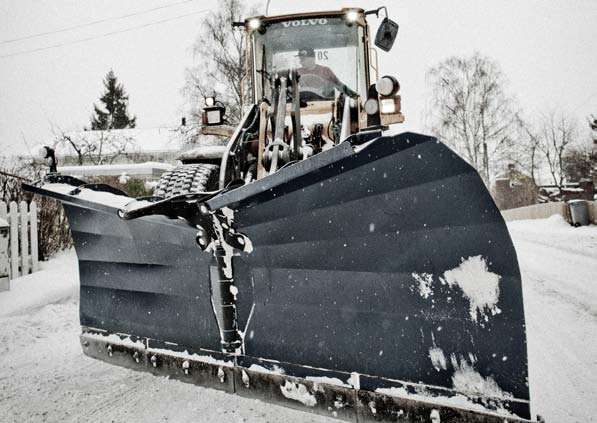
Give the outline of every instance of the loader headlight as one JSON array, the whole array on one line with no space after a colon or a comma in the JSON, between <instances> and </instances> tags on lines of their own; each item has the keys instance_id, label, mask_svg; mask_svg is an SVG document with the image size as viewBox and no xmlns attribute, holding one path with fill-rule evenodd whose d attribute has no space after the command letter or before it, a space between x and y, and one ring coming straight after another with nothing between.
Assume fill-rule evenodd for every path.
<instances>
[{"instance_id":1,"label":"loader headlight","mask_svg":"<svg viewBox=\"0 0 597 423\"><path fill-rule=\"evenodd\" d=\"M41 146L37 152L38 158L42 160L46 160L50 168L50 172L53 173L57 172L57 162L54 149L48 146Z\"/></svg>"},{"instance_id":2,"label":"loader headlight","mask_svg":"<svg viewBox=\"0 0 597 423\"><path fill-rule=\"evenodd\" d=\"M256 30L260 28L261 26L261 21L257 18L253 18L248 21L248 25L251 30Z\"/></svg>"},{"instance_id":3,"label":"loader headlight","mask_svg":"<svg viewBox=\"0 0 597 423\"><path fill-rule=\"evenodd\" d=\"M396 105L396 99L392 98L387 98L389 99L381 99L381 113L384 114L390 114L394 113L398 111Z\"/></svg>"},{"instance_id":4,"label":"loader headlight","mask_svg":"<svg viewBox=\"0 0 597 423\"><path fill-rule=\"evenodd\" d=\"M213 125L220 124L222 120L221 115L219 110L214 110L210 111L206 111L207 117L207 121L209 125Z\"/></svg>"},{"instance_id":5,"label":"loader headlight","mask_svg":"<svg viewBox=\"0 0 597 423\"><path fill-rule=\"evenodd\" d=\"M369 115L373 115L379 112L379 104L377 99L373 98L369 98L365 103L364 106L365 112Z\"/></svg>"},{"instance_id":6,"label":"loader headlight","mask_svg":"<svg viewBox=\"0 0 597 423\"><path fill-rule=\"evenodd\" d=\"M202 116L202 125L209 126L220 125L224 122L225 108L221 106L217 105L210 107L205 107L202 111L201 118Z\"/></svg>"},{"instance_id":7,"label":"loader headlight","mask_svg":"<svg viewBox=\"0 0 597 423\"><path fill-rule=\"evenodd\" d=\"M205 101L206 106L211 107L215 105L215 97L207 97L206 96Z\"/></svg>"},{"instance_id":8,"label":"loader headlight","mask_svg":"<svg viewBox=\"0 0 597 423\"><path fill-rule=\"evenodd\" d=\"M357 11L355 10L349 10L346 14L346 18L347 22L353 23L357 21L359 17L359 15Z\"/></svg>"},{"instance_id":9,"label":"loader headlight","mask_svg":"<svg viewBox=\"0 0 597 423\"><path fill-rule=\"evenodd\" d=\"M49 157L50 155L50 148L46 146L40 146L37 152L37 158L41 159L45 159Z\"/></svg>"},{"instance_id":10,"label":"loader headlight","mask_svg":"<svg viewBox=\"0 0 597 423\"><path fill-rule=\"evenodd\" d=\"M262 16L257 16L259 17L254 17L249 19L245 21L245 26L247 30L252 32L256 31L260 34L265 34L265 33L267 29L267 22L263 20L266 17Z\"/></svg>"},{"instance_id":11,"label":"loader headlight","mask_svg":"<svg viewBox=\"0 0 597 423\"><path fill-rule=\"evenodd\" d=\"M389 76L385 76L381 78L376 82L376 89L378 93L382 96L388 97L395 95L399 91L400 85L396 78Z\"/></svg>"}]
</instances>

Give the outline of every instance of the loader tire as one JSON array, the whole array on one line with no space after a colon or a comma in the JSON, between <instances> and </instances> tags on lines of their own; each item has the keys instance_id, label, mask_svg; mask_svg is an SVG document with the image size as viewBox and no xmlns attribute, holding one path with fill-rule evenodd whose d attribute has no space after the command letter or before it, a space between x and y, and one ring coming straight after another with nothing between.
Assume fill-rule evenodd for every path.
<instances>
[{"instance_id":1,"label":"loader tire","mask_svg":"<svg viewBox=\"0 0 597 423\"><path fill-rule=\"evenodd\" d=\"M158 185L154 191L154 195L159 197L168 198L176 195L212 191L217 189L219 173L219 166L212 164L188 164L175 167L177 168L162 174Z\"/></svg>"}]
</instances>

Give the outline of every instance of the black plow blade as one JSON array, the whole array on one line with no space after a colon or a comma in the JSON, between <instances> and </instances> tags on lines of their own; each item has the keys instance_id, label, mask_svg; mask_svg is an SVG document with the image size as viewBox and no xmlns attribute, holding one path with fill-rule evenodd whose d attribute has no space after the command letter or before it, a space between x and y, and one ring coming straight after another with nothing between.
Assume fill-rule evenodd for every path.
<instances>
[{"instance_id":1,"label":"black plow blade","mask_svg":"<svg viewBox=\"0 0 597 423\"><path fill-rule=\"evenodd\" d=\"M435 138L407 133L377 138L359 146L346 142L258 181L184 205L186 223L162 211L163 204L137 212L138 219L122 220L117 216L118 207L94 206L78 195L54 195L50 186L29 188L64 201L77 250L81 280L81 322L93 336L84 334L81 339L87 354L112 362L116 356L130 367L145 367L157 373L171 371L180 379L354 421L370 421L513 422L530 417L525 326L520 275L515 251L503 220L476 171ZM201 207L214 212L253 246L231 257L231 274L214 272L216 261L209 248L202 252L195 242L197 231L209 224L199 216ZM225 317L235 320L225 331L236 330L242 343L238 350L221 352ZM106 334L124 334L140 344L112 347L111 355L106 352L110 342ZM235 299L213 293L223 278ZM212 357L194 361L184 354ZM221 311L234 305L234 314ZM159 352L152 351L151 344L159 345Z\"/></svg>"}]
</instances>

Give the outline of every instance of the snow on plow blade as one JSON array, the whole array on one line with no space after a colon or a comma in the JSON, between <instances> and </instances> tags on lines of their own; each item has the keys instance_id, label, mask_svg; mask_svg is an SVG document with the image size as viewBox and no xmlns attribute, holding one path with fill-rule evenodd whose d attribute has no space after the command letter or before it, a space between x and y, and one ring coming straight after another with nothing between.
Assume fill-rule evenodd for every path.
<instances>
[{"instance_id":1,"label":"snow on plow blade","mask_svg":"<svg viewBox=\"0 0 597 423\"><path fill-rule=\"evenodd\" d=\"M224 293L219 292L226 275L218 274L214 255L197 247L197 221L172 219L165 201L147 206L100 186L88 186L61 176L25 188L63 201L78 254L81 285L80 310L83 349L87 355L134 368L143 368L199 384L354 421L376 421L509 422L530 418L525 327L520 274L515 251L501 216L476 171L435 138L409 133L376 138L361 145L358 135L333 148L245 186L195 200L195 214L202 208L226 212L228 223L253 246L232 257L233 276ZM234 353L220 351L228 331L237 332L240 346ZM235 313L232 327L222 327L229 313Z\"/></svg>"}]
</instances>

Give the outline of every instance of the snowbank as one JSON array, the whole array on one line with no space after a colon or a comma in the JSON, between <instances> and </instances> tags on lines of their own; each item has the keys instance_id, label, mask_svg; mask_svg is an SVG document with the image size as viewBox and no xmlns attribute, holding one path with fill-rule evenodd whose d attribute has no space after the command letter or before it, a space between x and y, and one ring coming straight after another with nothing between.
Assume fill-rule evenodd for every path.
<instances>
[{"instance_id":1,"label":"snowbank","mask_svg":"<svg viewBox=\"0 0 597 423\"><path fill-rule=\"evenodd\" d=\"M12 280L10 291L0 292L0 317L21 314L51 304L65 301L72 298L78 298L78 267L76 255L73 249L60 253L50 261L40 263L41 268L38 272Z\"/></svg>"},{"instance_id":2,"label":"snowbank","mask_svg":"<svg viewBox=\"0 0 597 423\"><path fill-rule=\"evenodd\" d=\"M546 231L559 233L566 232L574 233L580 230L591 230L590 226L586 226L577 228L573 228L560 214L554 214L546 219L532 219L511 221L507 224L510 229L521 229L527 232L539 232L545 234Z\"/></svg>"}]
</instances>

